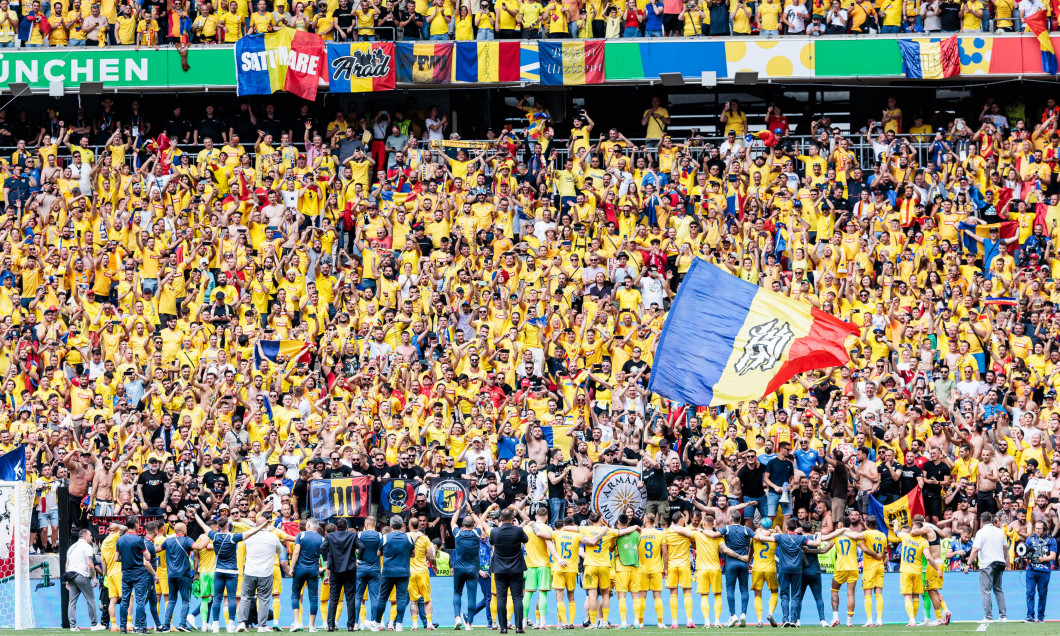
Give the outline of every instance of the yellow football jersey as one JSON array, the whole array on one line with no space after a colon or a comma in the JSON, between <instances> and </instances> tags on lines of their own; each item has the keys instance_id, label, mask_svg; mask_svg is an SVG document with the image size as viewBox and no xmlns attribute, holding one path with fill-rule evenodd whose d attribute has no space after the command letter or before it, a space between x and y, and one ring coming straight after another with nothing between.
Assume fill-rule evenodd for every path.
<instances>
[{"instance_id":1,"label":"yellow football jersey","mask_svg":"<svg viewBox=\"0 0 1060 636\"><path fill-rule=\"evenodd\" d=\"M526 565L531 568L548 566L550 561L550 555L548 551L546 541L542 539L535 533L538 526L537 522L532 522L523 530L529 540L525 543L526 557Z\"/></svg>"},{"instance_id":2,"label":"yellow football jersey","mask_svg":"<svg viewBox=\"0 0 1060 636\"><path fill-rule=\"evenodd\" d=\"M691 567L690 548L690 539L672 530L668 529L665 533L665 542L667 546L668 554L668 561L670 566L681 567Z\"/></svg>"},{"instance_id":3,"label":"yellow football jersey","mask_svg":"<svg viewBox=\"0 0 1060 636\"><path fill-rule=\"evenodd\" d=\"M662 548L665 534L663 530L655 528L640 530L639 549L640 571L647 574L661 573L663 571L662 554Z\"/></svg>"},{"instance_id":4,"label":"yellow football jersey","mask_svg":"<svg viewBox=\"0 0 1060 636\"><path fill-rule=\"evenodd\" d=\"M718 570L721 568L719 550L723 537L712 538L701 532L696 532L694 535L696 546L696 570Z\"/></svg>"},{"instance_id":5,"label":"yellow football jersey","mask_svg":"<svg viewBox=\"0 0 1060 636\"><path fill-rule=\"evenodd\" d=\"M916 537L906 533L902 533L898 536L903 540L900 547L900 573L917 574L922 574L922 557L928 546L927 541L921 537Z\"/></svg>"},{"instance_id":6,"label":"yellow football jersey","mask_svg":"<svg viewBox=\"0 0 1060 636\"><path fill-rule=\"evenodd\" d=\"M579 549L583 536L580 531L560 530L553 532L553 539L560 559L566 561L566 568L557 563L556 571L567 573L578 573Z\"/></svg>"},{"instance_id":7,"label":"yellow football jersey","mask_svg":"<svg viewBox=\"0 0 1060 636\"><path fill-rule=\"evenodd\" d=\"M836 548L835 557L835 571L858 571L857 550L857 543L844 535L840 535L834 539Z\"/></svg>"},{"instance_id":8,"label":"yellow football jersey","mask_svg":"<svg viewBox=\"0 0 1060 636\"><path fill-rule=\"evenodd\" d=\"M614 541L614 534L610 531L605 531L596 545L592 546L587 545L585 550L584 565L587 567L610 567L612 559L612 544ZM588 526L581 529L582 534L587 538L591 538L596 536L601 533L602 528L594 526Z\"/></svg>"}]
</instances>

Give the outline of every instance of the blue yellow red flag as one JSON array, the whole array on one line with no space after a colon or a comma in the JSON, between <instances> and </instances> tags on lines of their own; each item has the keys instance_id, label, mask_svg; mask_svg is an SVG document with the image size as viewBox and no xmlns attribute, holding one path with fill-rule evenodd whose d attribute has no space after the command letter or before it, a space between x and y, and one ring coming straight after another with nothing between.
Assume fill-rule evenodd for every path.
<instances>
[{"instance_id":1,"label":"blue yellow red flag","mask_svg":"<svg viewBox=\"0 0 1060 636\"><path fill-rule=\"evenodd\" d=\"M900 541L893 529L893 524L896 519L903 525L910 525L914 516L923 515L925 511L921 488L918 486L897 501L884 505L877 501L870 493L868 503L868 511L877 518L877 530L887 533L891 543Z\"/></svg>"},{"instance_id":2,"label":"blue yellow red flag","mask_svg":"<svg viewBox=\"0 0 1060 636\"><path fill-rule=\"evenodd\" d=\"M1056 55L1050 39L1046 13L1043 9L1023 19L1027 27L1035 36L1039 43L1041 51L1041 60L1043 72L1055 75L1058 73L1058 65Z\"/></svg>"},{"instance_id":3,"label":"blue yellow red flag","mask_svg":"<svg viewBox=\"0 0 1060 636\"><path fill-rule=\"evenodd\" d=\"M247 35L236 41L235 52L237 72L237 95L266 95L285 90L308 100L315 100L320 79L326 78L326 54L323 40L318 35L284 27L274 33Z\"/></svg>"},{"instance_id":4,"label":"blue yellow red flag","mask_svg":"<svg viewBox=\"0 0 1060 636\"><path fill-rule=\"evenodd\" d=\"M970 231L975 233L975 235L983 239L990 239L990 229L998 229L999 234L998 239L1002 240L1017 236L1019 231L1019 221L1006 221L990 224L980 224L974 225L963 221L958 224L958 229L961 233L962 243L966 251L974 254L978 254L984 251L984 245L964 234L964 231Z\"/></svg>"},{"instance_id":5,"label":"blue yellow red flag","mask_svg":"<svg viewBox=\"0 0 1060 636\"><path fill-rule=\"evenodd\" d=\"M481 82L485 83L516 82L520 80L520 43L516 41L493 41L455 42L454 80L460 82Z\"/></svg>"},{"instance_id":6,"label":"blue yellow red flag","mask_svg":"<svg viewBox=\"0 0 1060 636\"><path fill-rule=\"evenodd\" d=\"M707 261L696 259L686 274L661 332L648 389L674 401L695 406L714 406L760 398L775 391L795 374L815 369L846 364L850 358L845 343L847 336L858 334L858 328L812 306L764 289L736 277Z\"/></svg>"},{"instance_id":7,"label":"blue yellow red flag","mask_svg":"<svg viewBox=\"0 0 1060 636\"><path fill-rule=\"evenodd\" d=\"M584 40L563 42L553 41L539 41L540 82L544 85L579 85L601 83L605 80L605 41Z\"/></svg>"},{"instance_id":8,"label":"blue yellow red flag","mask_svg":"<svg viewBox=\"0 0 1060 636\"><path fill-rule=\"evenodd\" d=\"M902 58L903 72L907 78L928 79L940 79L957 75L961 73L960 60L960 50L957 35L943 40L914 39L910 40L897 40Z\"/></svg>"},{"instance_id":9,"label":"blue yellow red flag","mask_svg":"<svg viewBox=\"0 0 1060 636\"><path fill-rule=\"evenodd\" d=\"M307 348L307 344L299 340L260 340L259 345L255 350L255 368L259 365L262 359L266 359L272 362L276 362L281 355L292 358Z\"/></svg>"}]
</instances>

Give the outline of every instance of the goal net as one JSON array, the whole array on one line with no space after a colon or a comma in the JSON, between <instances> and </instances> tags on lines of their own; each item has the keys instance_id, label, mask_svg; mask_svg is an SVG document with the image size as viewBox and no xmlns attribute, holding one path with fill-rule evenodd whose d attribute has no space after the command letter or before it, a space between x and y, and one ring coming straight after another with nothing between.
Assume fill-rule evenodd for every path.
<instances>
[{"instance_id":1,"label":"goal net","mask_svg":"<svg viewBox=\"0 0 1060 636\"><path fill-rule=\"evenodd\" d=\"M29 572L30 527L32 510L32 494L25 482L0 481L0 628L23 630L35 627Z\"/></svg>"}]
</instances>

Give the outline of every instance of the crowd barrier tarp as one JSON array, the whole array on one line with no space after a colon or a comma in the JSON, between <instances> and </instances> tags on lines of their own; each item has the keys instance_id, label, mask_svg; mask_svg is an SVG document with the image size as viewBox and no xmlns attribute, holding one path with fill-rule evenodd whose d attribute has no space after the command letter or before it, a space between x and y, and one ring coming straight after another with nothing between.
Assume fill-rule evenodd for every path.
<instances>
[{"instance_id":1,"label":"crowd barrier tarp","mask_svg":"<svg viewBox=\"0 0 1060 636\"><path fill-rule=\"evenodd\" d=\"M973 571L968 573L946 572L943 594L955 621L978 621L983 615L979 592L979 574ZM59 627L63 611L58 584L39 590L32 594L37 627L54 629ZM431 576L431 595L434 601L434 621L445 627L453 626L453 610L452 605L453 577ZM905 625L907 619L899 590L899 573L887 573L884 578L884 621L892 625ZM1006 572L1003 576L1003 588L1007 596L1008 620L1017 620L1025 616L1025 572ZM294 620L290 600L292 579L284 578L282 586L280 624L286 627ZM1046 615L1049 622L1041 626L1042 634L1057 633L1056 586L1052 586L1051 594ZM803 625L814 625L819 619L812 595L808 590L803 599L801 618ZM549 593L547 601L547 621L549 625L557 625L557 618L554 594ZM585 618L585 592L579 587L575 592L578 620ZM828 594L831 577L824 574L822 581L827 621L831 618ZM78 604L78 625L85 626L89 625L85 603L82 599ZM864 616L862 594L856 594L855 619ZM617 604L613 599L610 619L613 624L619 623ZM645 625L652 626L656 624L655 612L649 610L645 616ZM481 612L475 620L475 627L485 631L486 619ZM702 617L697 603L693 618L697 624L702 624ZM664 618L669 619L669 610L664 593ZM771 594L767 586L763 591L763 598L767 603ZM412 625L409 616L406 612L404 625L406 630ZM344 614L340 614L336 623L344 625L346 621ZM323 616L317 616L317 628L321 627ZM723 620L728 620L727 606L723 612ZM975 626L967 626L966 631L975 632ZM320 613L325 614L323 606Z\"/></svg>"},{"instance_id":2,"label":"crowd barrier tarp","mask_svg":"<svg viewBox=\"0 0 1060 636\"><path fill-rule=\"evenodd\" d=\"M385 42L329 43L317 86L335 92L383 91L401 87L458 84L483 86L530 85L566 85L658 82L662 73L679 73L687 81L698 83L704 72L713 73L719 81L733 80L739 72L756 72L760 80L812 81L863 78L904 78L900 37L833 37L643 39L591 40L572 42ZM6 49L0 56L0 86L24 82L36 90L47 89L55 81L72 90L84 82L102 82L105 90L184 89L204 88L234 90L237 84L237 59L232 46L192 46L187 52L188 71L183 70L181 54L174 48L135 50L131 47ZM966 76L1051 76L1043 71L1040 43L1031 35L976 34L957 34L960 72L947 80L957 81ZM287 77L263 68L258 72L261 86L271 91L287 87ZM917 42L937 42L939 38L917 38ZM1050 41L1060 49L1060 33ZM302 83L299 90L308 95L310 89Z\"/></svg>"},{"instance_id":3,"label":"crowd barrier tarp","mask_svg":"<svg viewBox=\"0 0 1060 636\"><path fill-rule=\"evenodd\" d=\"M111 524L127 525L128 516L92 516L89 521L89 528L93 534L94 539L97 543L103 540L108 533L108 529ZM136 532L142 536L146 536L146 525L152 521L158 521L162 520L162 516L158 515L141 515L137 517L139 523Z\"/></svg>"},{"instance_id":4,"label":"crowd barrier tarp","mask_svg":"<svg viewBox=\"0 0 1060 636\"><path fill-rule=\"evenodd\" d=\"M341 43L329 42L327 46L329 91L335 93L350 93L384 91L394 90L396 81L395 45L391 42L345 42Z\"/></svg>"}]
</instances>

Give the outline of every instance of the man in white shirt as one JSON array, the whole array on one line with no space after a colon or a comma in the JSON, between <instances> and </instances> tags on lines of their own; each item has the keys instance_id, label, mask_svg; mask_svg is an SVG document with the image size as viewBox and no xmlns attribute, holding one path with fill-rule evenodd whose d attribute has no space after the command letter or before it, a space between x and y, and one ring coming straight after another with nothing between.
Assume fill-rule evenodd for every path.
<instances>
[{"instance_id":1,"label":"man in white shirt","mask_svg":"<svg viewBox=\"0 0 1060 636\"><path fill-rule=\"evenodd\" d=\"M83 595L86 600L91 627L91 631L100 631L106 628L99 623L93 588L94 582L93 572L94 568L93 559L94 553L92 532L86 528L79 532L79 538L68 550L66 563L68 580L66 582L69 593L69 598L67 608L67 614L71 630L77 630L76 619L76 611L78 596Z\"/></svg>"},{"instance_id":2,"label":"man in white shirt","mask_svg":"<svg viewBox=\"0 0 1060 636\"><path fill-rule=\"evenodd\" d=\"M283 554L283 547L279 538L267 527L264 532L259 532L243 541L246 551L243 570L243 587L238 613L238 631L245 631L251 603L256 596L257 602L258 633L271 631L267 625L273 584L275 559ZM258 512L253 519L259 525L265 518L265 513ZM281 559L280 566L285 569L286 562Z\"/></svg>"},{"instance_id":3,"label":"man in white shirt","mask_svg":"<svg viewBox=\"0 0 1060 636\"><path fill-rule=\"evenodd\" d=\"M991 590L996 598L1001 622L1006 621L1006 609L1005 598L1002 586L1002 578L1006 565L1006 538L1004 532L993 524L995 516L987 511L980 515L981 527L974 537L972 548L968 560L969 564L974 563L977 556L979 569L981 598L984 610L984 622L992 621Z\"/></svg>"}]
</instances>

